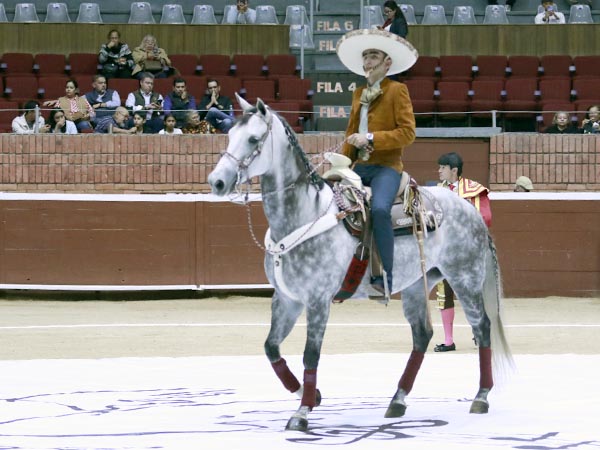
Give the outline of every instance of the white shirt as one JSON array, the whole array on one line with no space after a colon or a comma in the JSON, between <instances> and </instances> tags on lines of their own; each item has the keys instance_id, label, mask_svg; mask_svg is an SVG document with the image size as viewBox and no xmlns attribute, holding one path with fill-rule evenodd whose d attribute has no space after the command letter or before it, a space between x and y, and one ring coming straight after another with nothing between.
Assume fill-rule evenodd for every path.
<instances>
[{"instance_id":1,"label":"white shirt","mask_svg":"<svg viewBox=\"0 0 600 450\"><path fill-rule=\"evenodd\" d=\"M548 21L545 21L545 11L542 11L542 12L536 15L534 20L535 24L565 24L565 17L563 13L556 11L554 11L555 16L550 16Z\"/></svg>"},{"instance_id":2,"label":"white shirt","mask_svg":"<svg viewBox=\"0 0 600 450\"><path fill-rule=\"evenodd\" d=\"M173 132L169 133L164 129L160 130L158 133L158 134L167 135L179 135L183 134L182 130L178 128L174 128Z\"/></svg>"},{"instance_id":3,"label":"white shirt","mask_svg":"<svg viewBox=\"0 0 600 450\"><path fill-rule=\"evenodd\" d=\"M12 127L13 133L22 134L31 134L38 133L40 128L45 125L45 121L41 114L38 118L37 124L30 125L25 118L25 114L16 117L12 122Z\"/></svg>"},{"instance_id":4,"label":"white shirt","mask_svg":"<svg viewBox=\"0 0 600 450\"><path fill-rule=\"evenodd\" d=\"M140 105L136 105L135 97L133 92L129 93L125 104L126 107L132 109L133 112L138 111L144 108ZM145 105L149 105L153 92L147 94L141 91L139 91L145 101ZM146 121L152 119L153 110L149 110L146 117ZM158 94L158 100L162 102L164 97L160 94Z\"/></svg>"},{"instance_id":5,"label":"white shirt","mask_svg":"<svg viewBox=\"0 0 600 450\"><path fill-rule=\"evenodd\" d=\"M66 120L66 130L64 134L78 134L78 131L76 127L75 123L69 120ZM55 131L54 130L50 130L50 132L55 133Z\"/></svg>"}]
</instances>

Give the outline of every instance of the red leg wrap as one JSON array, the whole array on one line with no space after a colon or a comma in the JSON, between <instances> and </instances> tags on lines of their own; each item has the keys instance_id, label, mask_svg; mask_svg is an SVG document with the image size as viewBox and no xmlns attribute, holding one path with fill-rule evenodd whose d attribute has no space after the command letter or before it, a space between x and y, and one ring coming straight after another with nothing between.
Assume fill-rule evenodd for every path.
<instances>
[{"instance_id":1,"label":"red leg wrap","mask_svg":"<svg viewBox=\"0 0 600 450\"><path fill-rule=\"evenodd\" d=\"M491 389L493 386L492 363L492 352L490 347L480 347L479 350L480 376L480 388L484 388Z\"/></svg>"},{"instance_id":2,"label":"red leg wrap","mask_svg":"<svg viewBox=\"0 0 600 450\"><path fill-rule=\"evenodd\" d=\"M398 387L404 390L408 394L412 389L415 379L423 361L424 357L424 352L413 351L411 353L404 372L398 384Z\"/></svg>"},{"instance_id":3,"label":"red leg wrap","mask_svg":"<svg viewBox=\"0 0 600 450\"><path fill-rule=\"evenodd\" d=\"M302 406L308 406L311 410L315 407L316 403L316 369L309 370L304 370L304 386L303 395L301 403Z\"/></svg>"},{"instance_id":4,"label":"red leg wrap","mask_svg":"<svg viewBox=\"0 0 600 450\"><path fill-rule=\"evenodd\" d=\"M288 367L285 359L281 358L281 359L274 363L272 363L272 366L279 379L280 379L286 389L293 393L300 389L300 383Z\"/></svg>"}]
</instances>

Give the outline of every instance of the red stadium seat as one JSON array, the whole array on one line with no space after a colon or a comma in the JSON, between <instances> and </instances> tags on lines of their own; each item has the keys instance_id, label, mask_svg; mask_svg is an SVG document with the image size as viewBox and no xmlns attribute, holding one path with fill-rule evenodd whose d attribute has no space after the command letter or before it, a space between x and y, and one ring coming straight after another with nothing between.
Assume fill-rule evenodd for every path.
<instances>
[{"instance_id":1,"label":"red stadium seat","mask_svg":"<svg viewBox=\"0 0 600 450\"><path fill-rule=\"evenodd\" d=\"M308 119L312 115L313 107L312 97L313 93L311 80L307 79L302 79L294 77L282 77L278 83L278 99L282 102L296 102L300 104L300 110L304 112L304 116Z\"/></svg>"},{"instance_id":2,"label":"red stadium seat","mask_svg":"<svg viewBox=\"0 0 600 450\"><path fill-rule=\"evenodd\" d=\"M12 120L16 117L22 113L19 109L19 105L17 102L9 101L5 101L1 100L0 103L0 132L12 132Z\"/></svg>"},{"instance_id":3,"label":"red stadium seat","mask_svg":"<svg viewBox=\"0 0 600 450\"><path fill-rule=\"evenodd\" d=\"M92 75L98 73L98 67L99 63L98 59L98 55L93 53L72 53L69 55L68 66L69 70L72 75L87 74Z\"/></svg>"},{"instance_id":4,"label":"red stadium seat","mask_svg":"<svg viewBox=\"0 0 600 450\"><path fill-rule=\"evenodd\" d=\"M408 79L404 82L407 86L415 114L417 119L429 119L433 118L433 114L436 110L436 103L434 99L435 91L435 83L433 79L423 78L424 79L417 78L415 79Z\"/></svg>"},{"instance_id":5,"label":"red stadium seat","mask_svg":"<svg viewBox=\"0 0 600 450\"><path fill-rule=\"evenodd\" d=\"M575 67L575 78L586 78L590 77L594 78L599 76L600 56L596 55L591 56L577 56L573 58L573 63Z\"/></svg>"},{"instance_id":6,"label":"red stadium seat","mask_svg":"<svg viewBox=\"0 0 600 450\"><path fill-rule=\"evenodd\" d=\"M478 113L473 113L471 117L482 118L487 118L491 117L491 113L486 111L493 111L491 110L501 111L503 108L503 102L502 95L504 87L504 83L503 79L477 79L473 81L471 89L473 93L471 100L471 111L483 111Z\"/></svg>"},{"instance_id":7,"label":"red stadium seat","mask_svg":"<svg viewBox=\"0 0 600 450\"><path fill-rule=\"evenodd\" d=\"M232 68L235 76L245 79L254 78L265 78L266 67L263 55L257 54L237 54L233 56L232 63Z\"/></svg>"},{"instance_id":8,"label":"red stadium seat","mask_svg":"<svg viewBox=\"0 0 600 450\"><path fill-rule=\"evenodd\" d=\"M5 76L33 75L34 61L33 55L29 53L5 53L2 57L2 61L1 65Z\"/></svg>"},{"instance_id":9,"label":"red stadium seat","mask_svg":"<svg viewBox=\"0 0 600 450\"><path fill-rule=\"evenodd\" d=\"M283 117L296 133L303 133L302 118L302 113L301 108L299 103L295 102L291 102L272 102L269 106L273 108L279 115Z\"/></svg>"},{"instance_id":10,"label":"red stadium seat","mask_svg":"<svg viewBox=\"0 0 600 450\"><path fill-rule=\"evenodd\" d=\"M409 69L408 74L408 79L424 78L434 80L437 78L437 71L439 68L439 60L437 57L429 56L419 56L415 64Z\"/></svg>"},{"instance_id":11,"label":"red stadium seat","mask_svg":"<svg viewBox=\"0 0 600 450\"><path fill-rule=\"evenodd\" d=\"M185 54L175 54L169 55L169 59L170 59L173 67L177 69L182 77L192 76L196 74L199 68L199 63L197 55Z\"/></svg>"},{"instance_id":12,"label":"red stadium seat","mask_svg":"<svg viewBox=\"0 0 600 450\"><path fill-rule=\"evenodd\" d=\"M571 79L567 76L562 78L552 78L548 79L544 78L539 82L540 102L545 102L549 101L558 102L570 102L571 96Z\"/></svg>"},{"instance_id":13,"label":"red stadium seat","mask_svg":"<svg viewBox=\"0 0 600 450\"><path fill-rule=\"evenodd\" d=\"M571 57L568 55L546 55L541 57L540 61L540 65L543 70L543 78L547 79L552 78L563 78L571 76L571 68L573 64Z\"/></svg>"},{"instance_id":14,"label":"red stadium seat","mask_svg":"<svg viewBox=\"0 0 600 450\"><path fill-rule=\"evenodd\" d=\"M257 98L261 98L264 102L269 103L273 102L275 99L275 83L273 80L265 79L244 79L242 83L243 88L245 91L245 99L251 103L256 102Z\"/></svg>"},{"instance_id":15,"label":"red stadium seat","mask_svg":"<svg viewBox=\"0 0 600 450\"><path fill-rule=\"evenodd\" d=\"M207 76L189 76L185 77L187 89L190 94L193 95L198 105L202 97L206 94L207 86Z\"/></svg>"},{"instance_id":16,"label":"red stadium seat","mask_svg":"<svg viewBox=\"0 0 600 450\"><path fill-rule=\"evenodd\" d=\"M14 76L7 76L4 81L5 89L5 93L8 100L21 103L38 98L38 79L34 76L22 76L16 75ZM64 84L63 86L63 94L64 92Z\"/></svg>"},{"instance_id":17,"label":"red stadium seat","mask_svg":"<svg viewBox=\"0 0 600 450\"><path fill-rule=\"evenodd\" d=\"M140 85L139 80L135 79L126 79L112 78L108 80L108 87L117 91L121 99L122 105L125 105L126 100L129 94L139 89Z\"/></svg>"},{"instance_id":18,"label":"red stadium seat","mask_svg":"<svg viewBox=\"0 0 600 450\"><path fill-rule=\"evenodd\" d=\"M452 55L450 56L440 56L439 60L440 74L440 81L461 81L470 82L472 78L472 73L473 61L471 56Z\"/></svg>"},{"instance_id":19,"label":"red stadium seat","mask_svg":"<svg viewBox=\"0 0 600 450\"><path fill-rule=\"evenodd\" d=\"M465 81L439 81L437 87L438 92L437 107L438 112L445 112L451 114L443 114L438 116L441 120L452 119L459 119L466 118L466 114L470 109L470 97L469 99L470 84Z\"/></svg>"},{"instance_id":20,"label":"red stadium seat","mask_svg":"<svg viewBox=\"0 0 600 450\"><path fill-rule=\"evenodd\" d=\"M534 56L510 56L508 61L508 65L510 70L510 74L511 78L537 78L539 74L539 61L538 57Z\"/></svg>"},{"instance_id":21,"label":"red stadium seat","mask_svg":"<svg viewBox=\"0 0 600 450\"><path fill-rule=\"evenodd\" d=\"M217 81L221 87L220 94L229 97L235 103L235 92L240 93L242 86L242 82L239 78L231 76L218 76L214 77ZM208 77L209 80L212 77Z\"/></svg>"},{"instance_id":22,"label":"red stadium seat","mask_svg":"<svg viewBox=\"0 0 600 450\"><path fill-rule=\"evenodd\" d=\"M271 54L266 56L265 60L265 64L267 67L269 78L277 78L289 76L297 76L300 69L295 56L291 54Z\"/></svg>"},{"instance_id":23,"label":"red stadium seat","mask_svg":"<svg viewBox=\"0 0 600 450\"><path fill-rule=\"evenodd\" d=\"M66 83L69 78L65 75L51 75L47 76L40 76L38 79L38 91L43 99L44 100L53 100L65 95L65 89ZM80 94L83 95L90 89L80 86Z\"/></svg>"},{"instance_id":24,"label":"red stadium seat","mask_svg":"<svg viewBox=\"0 0 600 450\"><path fill-rule=\"evenodd\" d=\"M64 54L37 54L34 59L34 70L39 76L52 75L65 75L66 67L66 60Z\"/></svg>"},{"instance_id":25,"label":"red stadium seat","mask_svg":"<svg viewBox=\"0 0 600 450\"><path fill-rule=\"evenodd\" d=\"M229 55L215 54L208 54L206 55L201 55L199 59L200 70L203 75L210 77L222 76L226 76L230 74L231 66L231 61Z\"/></svg>"},{"instance_id":26,"label":"red stadium seat","mask_svg":"<svg viewBox=\"0 0 600 450\"><path fill-rule=\"evenodd\" d=\"M495 79L504 79L506 76L506 70L508 62L508 57L501 55L484 55L480 56L477 56L476 61L477 70L476 75L476 79L480 80Z\"/></svg>"},{"instance_id":27,"label":"red stadium seat","mask_svg":"<svg viewBox=\"0 0 600 450\"><path fill-rule=\"evenodd\" d=\"M536 97L537 83L537 78L508 78L505 84L506 98L504 104L504 111L537 111L538 106ZM519 113L517 112L506 112L505 117L513 118L534 117L536 112Z\"/></svg>"}]
</instances>

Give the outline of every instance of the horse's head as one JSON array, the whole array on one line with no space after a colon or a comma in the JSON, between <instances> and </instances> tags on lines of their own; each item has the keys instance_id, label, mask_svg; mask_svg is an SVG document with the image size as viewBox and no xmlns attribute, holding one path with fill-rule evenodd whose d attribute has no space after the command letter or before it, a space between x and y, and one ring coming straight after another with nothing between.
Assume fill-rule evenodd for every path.
<instances>
[{"instance_id":1,"label":"horse's head","mask_svg":"<svg viewBox=\"0 0 600 450\"><path fill-rule=\"evenodd\" d=\"M220 196L230 194L237 183L243 183L254 177L263 175L270 167L273 156L273 140L272 129L275 115L259 98L255 106L251 105L236 93L237 100L243 110L243 116L229 132L229 143L226 151L207 179L213 193Z\"/></svg>"}]
</instances>

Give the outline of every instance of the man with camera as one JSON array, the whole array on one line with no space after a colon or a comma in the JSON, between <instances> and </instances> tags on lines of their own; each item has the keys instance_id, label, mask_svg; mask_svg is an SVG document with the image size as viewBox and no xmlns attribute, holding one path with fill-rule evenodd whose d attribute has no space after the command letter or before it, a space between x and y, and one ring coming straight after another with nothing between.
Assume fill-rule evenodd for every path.
<instances>
[{"instance_id":1,"label":"man with camera","mask_svg":"<svg viewBox=\"0 0 600 450\"><path fill-rule=\"evenodd\" d=\"M550 0L542 0L543 11L536 15L534 20L536 24L564 24L566 23L564 14L558 11L555 4Z\"/></svg>"},{"instance_id":2,"label":"man with camera","mask_svg":"<svg viewBox=\"0 0 600 450\"><path fill-rule=\"evenodd\" d=\"M129 93L125 105L132 113L138 111L143 110L147 112L146 117L146 125L152 133L156 133L163 128L164 123L162 118L163 110L162 106L163 98L161 94L153 91L154 83L154 76L148 72L144 72L140 77L140 89L134 92Z\"/></svg>"}]
</instances>

